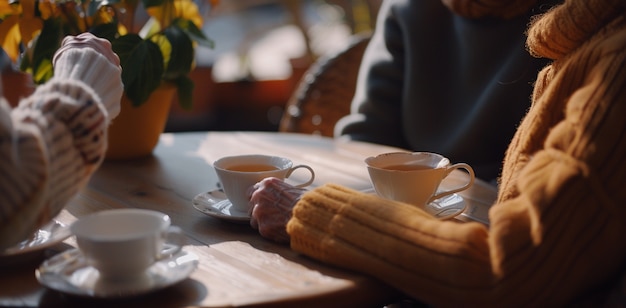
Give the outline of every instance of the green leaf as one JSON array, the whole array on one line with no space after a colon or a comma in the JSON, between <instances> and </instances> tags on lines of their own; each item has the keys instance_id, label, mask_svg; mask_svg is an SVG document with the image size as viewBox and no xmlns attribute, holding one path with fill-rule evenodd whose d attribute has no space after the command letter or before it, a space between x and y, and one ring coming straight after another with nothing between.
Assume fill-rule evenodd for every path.
<instances>
[{"instance_id":1,"label":"green leaf","mask_svg":"<svg viewBox=\"0 0 626 308\"><path fill-rule=\"evenodd\" d=\"M145 8L147 8L155 6L159 6L163 4L165 0L142 0L142 3Z\"/></svg>"},{"instance_id":2,"label":"green leaf","mask_svg":"<svg viewBox=\"0 0 626 308\"><path fill-rule=\"evenodd\" d=\"M106 24L96 25L92 27L89 31L91 33L95 35L96 36L112 41L114 40L118 33L118 28L117 30L118 25L115 23L108 23Z\"/></svg>"},{"instance_id":3,"label":"green leaf","mask_svg":"<svg viewBox=\"0 0 626 308\"><path fill-rule=\"evenodd\" d=\"M214 48L214 41L205 36L204 32L199 29L194 23L189 20L185 19L178 18L173 21L173 25L177 27L186 33L192 40L196 42L200 45L211 48Z\"/></svg>"},{"instance_id":4,"label":"green leaf","mask_svg":"<svg viewBox=\"0 0 626 308\"><path fill-rule=\"evenodd\" d=\"M25 56L21 58L19 64L19 69L22 71L32 74L32 62L30 58L31 57Z\"/></svg>"},{"instance_id":5,"label":"green leaf","mask_svg":"<svg viewBox=\"0 0 626 308\"><path fill-rule=\"evenodd\" d=\"M193 44L191 40L183 30L175 26L165 28L164 34L171 45L171 52L169 62L167 65L166 71L164 75L164 80L172 80L188 75L191 70L194 59L194 51Z\"/></svg>"},{"instance_id":6,"label":"green leaf","mask_svg":"<svg viewBox=\"0 0 626 308\"><path fill-rule=\"evenodd\" d=\"M185 76L181 76L181 77L173 81L177 87L178 98L180 106L184 109L189 110L193 107L193 91L195 87L194 83L189 77Z\"/></svg>"},{"instance_id":7,"label":"green leaf","mask_svg":"<svg viewBox=\"0 0 626 308\"><path fill-rule=\"evenodd\" d=\"M53 56L59 48L64 35L60 21L57 19L49 19L44 21L44 25L40 34L37 38L31 54L27 52L27 56L31 57L30 61L26 61L32 71L34 82L38 84L44 83L52 77L53 73L53 69L51 64ZM27 70L23 67L22 65L23 70Z\"/></svg>"},{"instance_id":8,"label":"green leaf","mask_svg":"<svg viewBox=\"0 0 626 308\"><path fill-rule=\"evenodd\" d=\"M54 69L53 71L52 61L48 59L43 59L36 68L32 75L33 80L39 83L42 83L52 78L53 77Z\"/></svg>"},{"instance_id":9,"label":"green leaf","mask_svg":"<svg viewBox=\"0 0 626 308\"><path fill-rule=\"evenodd\" d=\"M156 44L148 40L144 40L136 34L129 34L112 41L113 52L114 50L120 58L122 70L122 80L124 84L124 89L127 96L135 106L139 106L145 102L153 91L160 85L164 70L163 57L159 48Z\"/></svg>"}]
</instances>

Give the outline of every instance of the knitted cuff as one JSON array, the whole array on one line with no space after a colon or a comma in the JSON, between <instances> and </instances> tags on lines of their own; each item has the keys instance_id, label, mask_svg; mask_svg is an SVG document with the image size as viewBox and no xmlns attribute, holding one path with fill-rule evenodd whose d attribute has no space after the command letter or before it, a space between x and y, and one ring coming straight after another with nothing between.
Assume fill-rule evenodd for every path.
<instances>
[{"instance_id":1,"label":"knitted cuff","mask_svg":"<svg viewBox=\"0 0 626 308\"><path fill-rule=\"evenodd\" d=\"M55 78L63 80L68 79L79 80L91 87L100 98L109 115L110 119L114 118L119 114L120 108L120 102L123 91L123 85L121 79L121 68L113 64L105 57L91 48L78 48L74 49L67 49L57 56L54 63L55 71Z\"/></svg>"},{"instance_id":2,"label":"knitted cuff","mask_svg":"<svg viewBox=\"0 0 626 308\"><path fill-rule=\"evenodd\" d=\"M328 247L323 247L324 243L346 240L357 245L369 246L378 239L393 237L398 234L406 234L413 224L423 225L429 221L436 221L433 217L425 212L413 206L396 202L370 194L366 194L334 184L327 184L306 193L296 205L293 210L293 216L286 229L291 238L291 245L295 250L323 258L327 251ZM371 237L363 237L366 232L371 233Z\"/></svg>"}]
</instances>

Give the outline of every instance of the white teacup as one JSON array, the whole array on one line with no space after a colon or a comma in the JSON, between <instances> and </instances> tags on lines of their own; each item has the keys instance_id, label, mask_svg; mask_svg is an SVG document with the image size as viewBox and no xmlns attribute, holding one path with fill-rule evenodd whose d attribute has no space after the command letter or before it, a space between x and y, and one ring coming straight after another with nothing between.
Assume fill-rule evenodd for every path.
<instances>
[{"instance_id":1,"label":"white teacup","mask_svg":"<svg viewBox=\"0 0 626 308\"><path fill-rule=\"evenodd\" d=\"M378 195L382 197L415 205L422 208L427 204L435 200L469 188L473 184L475 177L473 169L467 163L459 163L451 165L449 159L439 154L424 152L394 152L382 154L374 157L369 157L365 160L372 183ZM442 181L446 177L455 169L465 169L469 175L469 181L461 186L445 191L437 191Z\"/></svg>"},{"instance_id":2,"label":"white teacup","mask_svg":"<svg viewBox=\"0 0 626 308\"><path fill-rule=\"evenodd\" d=\"M309 178L305 183L294 185L298 187L304 187L310 185L314 180L315 174L312 168L306 165L299 165L293 166L293 162L289 159L283 157L263 155L240 155L238 156L230 156L221 158L215 161L213 165L215 169L223 188L224 192L232 204L232 209L241 213L248 213L250 206L247 191L253 185L265 178L274 177L282 179L289 178L295 170L302 168L307 170L311 173Z\"/></svg>"},{"instance_id":3,"label":"white teacup","mask_svg":"<svg viewBox=\"0 0 626 308\"><path fill-rule=\"evenodd\" d=\"M100 277L111 280L127 280L141 278L150 266L159 260L170 257L181 250L184 242L184 234L180 228L172 225L168 215L156 211L139 209L117 209L98 212L81 218L71 225L70 229L76 238L79 249L89 264L98 270Z\"/></svg>"}]
</instances>

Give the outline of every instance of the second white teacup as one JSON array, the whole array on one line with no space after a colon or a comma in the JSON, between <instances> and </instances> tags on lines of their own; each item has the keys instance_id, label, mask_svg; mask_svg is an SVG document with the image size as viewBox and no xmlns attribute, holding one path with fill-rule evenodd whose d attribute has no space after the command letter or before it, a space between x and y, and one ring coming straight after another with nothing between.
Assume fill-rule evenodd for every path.
<instances>
[{"instance_id":1,"label":"second white teacup","mask_svg":"<svg viewBox=\"0 0 626 308\"><path fill-rule=\"evenodd\" d=\"M233 209L241 213L247 213L250 206L247 191L253 185L265 178L272 177L283 179L289 178L295 170L302 168L307 169L310 173L309 179L303 183L294 185L297 187L304 187L310 185L315 180L315 173L310 166L301 164L294 166L291 160L283 157L264 155L256 155L243 155L223 157L215 161L213 165L221 183L224 192L232 204Z\"/></svg>"},{"instance_id":2,"label":"second white teacup","mask_svg":"<svg viewBox=\"0 0 626 308\"><path fill-rule=\"evenodd\" d=\"M90 265L97 269L101 278L111 280L126 280L135 279L142 276L150 266L159 260L172 256L181 250L184 242L184 234L180 228L172 225L168 215L156 211L139 209L118 209L98 212L81 218L71 225L70 229L76 237L78 247Z\"/></svg>"},{"instance_id":3,"label":"second white teacup","mask_svg":"<svg viewBox=\"0 0 626 308\"><path fill-rule=\"evenodd\" d=\"M469 188L475 180L474 170L467 163L450 164L449 159L439 154L426 152L394 152L382 154L374 157L369 157L365 160L372 183L378 195L382 197L415 205L422 208L427 204L435 200ZM443 179L456 169L465 169L469 175L469 181L461 186L445 191L437 191Z\"/></svg>"}]
</instances>

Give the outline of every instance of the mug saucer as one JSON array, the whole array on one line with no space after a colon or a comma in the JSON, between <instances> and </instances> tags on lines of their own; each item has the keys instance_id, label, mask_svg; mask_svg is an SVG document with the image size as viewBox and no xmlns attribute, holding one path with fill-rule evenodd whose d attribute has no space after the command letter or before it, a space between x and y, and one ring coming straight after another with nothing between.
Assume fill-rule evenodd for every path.
<instances>
[{"instance_id":1,"label":"mug saucer","mask_svg":"<svg viewBox=\"0 0 626 308\"><path fill-rule=\"evenodd\" d=\"M217 218L222 220L239 223L249 223L250 217L248 213L239 211L232 208L232 204L221 189L214 190L198 194L193 198L192 203L195 209L209 216Z\"/></svg>"},{"instance_id":2,"label":"mug saucer","mask_svg":"<svg viewBox=\"0 0 626 308\"><path fill-rule=\"evenodd\" d=\"M182 250L173 256L158 261L150 267L145 275L139 279L127 281L116 281L112 282L101 279L98 270L89 265L79 249L74 248L56 255L44 261L35 272L37 280L43 285L51 289L64 293L80 296L99 298L119 298L136 296L159 290L175 284L187 278L198 267L198 257L192 253L186 252Z\"/></svg>"},{"instance_id":3,"label":"mug saucer","mask_svg":"<svg viewBox=\"0 0 626 308\"><path fill-rule=\"evenodd\" d=\"M467 204L462 196L456 194L452 194L447 196L437 199L427 204L424 210L435 217L441 220L445 220L453 218L459 215L465 211Z\"/></svg>"}]
</instances>

